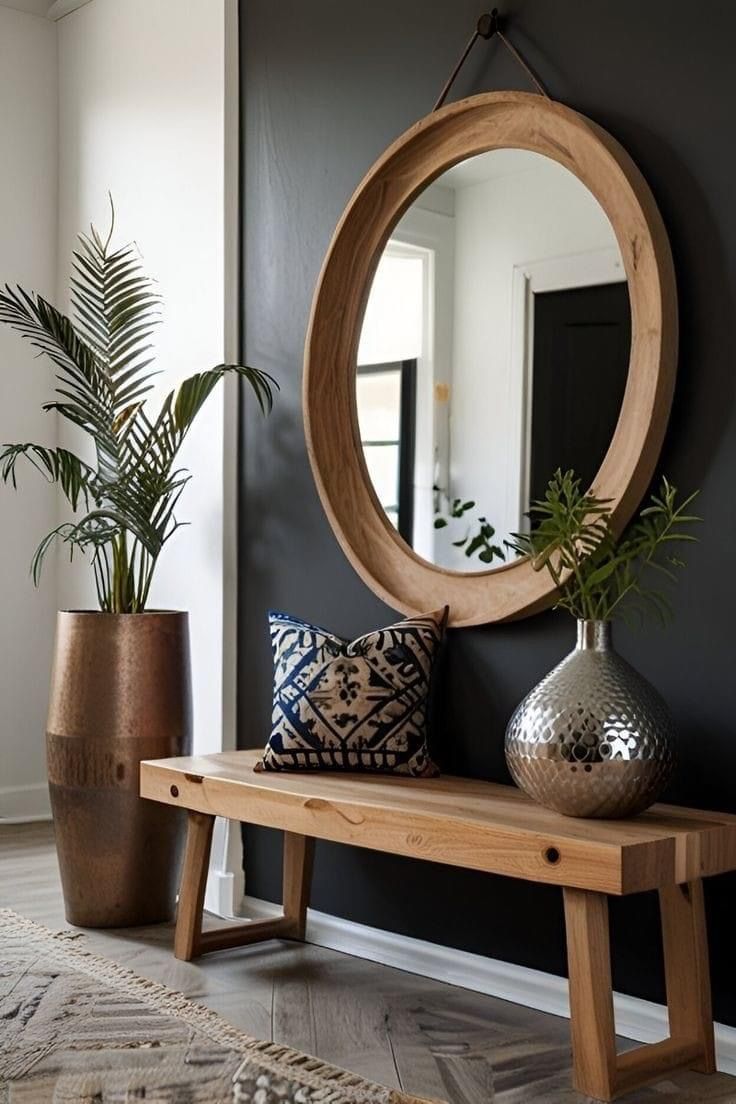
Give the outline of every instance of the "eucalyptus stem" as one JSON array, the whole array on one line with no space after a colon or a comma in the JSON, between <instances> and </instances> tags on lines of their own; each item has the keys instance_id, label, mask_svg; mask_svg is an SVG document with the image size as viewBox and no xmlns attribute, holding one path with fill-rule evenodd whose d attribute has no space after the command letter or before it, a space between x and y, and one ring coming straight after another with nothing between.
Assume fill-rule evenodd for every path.
<instances>
[{"instance_id":1,"label":"eucalyptus stem","mask_svg":"<svg viewBox=\"0 0 736 1104\"><path fill-rule=\"evenodd\" d=\"M530 513L532 525L530 533L514 534L509 544L518 553L530 556L534 570L548 569L558 594L556 605L583 619L609 620L621 612L626 616L632 613L641 618L653 612L664 622L671 611L666 595L643 581L645 573L655 570L672 583L676 578L676 570L684 566L683 560L667 551L672 542L683 543L697 540L688 527L702 519L687 512L697 492L678 504L676 488L663 478L658 490L618 540L613 535L609 504L592 493L582 491L580 480L573 471L557 472L551 479L544 499L533 503Z\"/></svg>"},{"instance_id":2,"label":"eucalyptus stem","mask_svg":"<svg viewBox=\"0 0 736 1104\"><path fill-rule=\"evenodd\" d=\"M572 564L572 569L577 585L577 591L580 596L580 600L582 604L582 609L583 619L590 619L589 614L589 609L587 604L589 600L585 586L582 566L576 546L573 544L569 551Z\"/></svg>"}]
</instances>

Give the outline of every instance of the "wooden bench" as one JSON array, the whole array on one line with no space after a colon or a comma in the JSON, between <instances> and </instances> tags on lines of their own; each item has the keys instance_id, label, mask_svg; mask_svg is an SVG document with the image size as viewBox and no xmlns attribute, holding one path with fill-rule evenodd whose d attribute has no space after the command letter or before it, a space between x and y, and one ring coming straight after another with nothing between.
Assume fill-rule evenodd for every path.
<instances>
[{"instance_id":1,"label":"wooden bench","mask_svg":"<svg viewBox=\"0 0 736 1104\"><path fill-rule=\"evenodd\" d=\"M273 938L304 939L315 838L563 887L566 923L575 1088L604 1101L679 1068L715 1071L713 1030L702 878L736 869L736 817L662 805L629 821L585 821L566 818L539 807L513 787L454 777L423 780L377 775L255 773L260 751L240 751L206 756L144 762L141 767L141 795L188 810L188 831L175 938L175 955L184 960L212 951ZM658 890L661 910L670 1038L616 1055L607 897L647 891ZM202 932L202 908L215 815L285 831L282 917Z\"/></svg>"}]
</instances>

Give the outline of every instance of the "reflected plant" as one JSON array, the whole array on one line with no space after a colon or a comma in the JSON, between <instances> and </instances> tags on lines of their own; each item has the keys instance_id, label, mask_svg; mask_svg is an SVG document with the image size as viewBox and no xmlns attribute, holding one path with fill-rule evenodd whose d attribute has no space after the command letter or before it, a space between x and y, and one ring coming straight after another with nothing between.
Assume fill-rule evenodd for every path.
<instances>
[{"instance_id":1,"label":"reflected plant","mask_svg":"<svg viewBox=\"0 0 736 1104\"><path fill-rule=\"evenodd\" d=\"M84 432L93 444L95 460L90 465L69 449L25 443L3 445L0 454L0 479L16 488L18 461L27 462L62 491L75 518L56 527L43 538L32 559L32 576L38 586L44 558L52 545L60 540L73 558L75 551L90 554L100 611L135 614L145 609L155 568L164 545L183 524L174 513L191 473L176 465L178 453L201 407L225 374L234 373L248 382L262 411L270 411L275 382L266 372L236 364L223 364L192 375L166 396L157 414L149 414L145 405L154 377L150 338L160 320L160 298L151 280L143 272L136 246L113 247L114 210L109 233L104 241L93 226L89 235L79 235L79 245L73 256L71 291L73 321L39 295L6 285L0 292L0 320L18 332L53 363L56 374L56 399L44 405Z\"/></svg>"},{"instance_id":2,"label":"reflected plant","mask_svg":"<svg viewBox=\"0 0 736 1104\"><path fill-rule=\"evenodd\" d=\"M571 469L563 474L559 469L549 482L544 499L535 501L530 509L531 532L513 535L507 545L520 555L529 555L534 570L548 570L558 591L557 607L565 609L578 619L608 620L620 615L626 620L636 619L642 621L651 613L664 625L672 613L668 596L650 582L655 576L667 584L674 583L685 562L671 550L673 544L697 541L687 528L703 519L687 512L699 492L695 492L677 504L678 490L663 476L658 490L618 539L612 532L610 502L582 490L580 480Z\"/></svg>"},{"instance_id":3,"label":"reflected plant","mask_svg":"<svg viewBox=\"0 0 736 1104\"><path fill-rule=\"evenodd\" d=\"M471 558L476 555L483 564L491 564L495 558L505 561L505 556L502 546L492 543L495 533L495 529L484 516L478 516L464 537L452 542L453 547L463 548L466 557ZM477 505L474 500L465 501L456 497L449 504L450 519L460 519ZM451 522L441 512L435 514L434 525L435 530L446 528ZM434 486L435 493L442 493L440 487Z\"/></svg>"}]
</instances>

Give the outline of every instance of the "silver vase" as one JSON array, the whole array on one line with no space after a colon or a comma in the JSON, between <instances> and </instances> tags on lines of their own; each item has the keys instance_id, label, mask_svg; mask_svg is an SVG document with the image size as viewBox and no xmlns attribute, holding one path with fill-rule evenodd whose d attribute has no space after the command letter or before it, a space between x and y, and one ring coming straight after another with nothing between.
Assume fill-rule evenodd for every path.
<instances>
[{"instance_id":1,"label":"silver vase","mask_svg":"<svg viewBox=\"0 0 736 1104\"><path fill-rule=\"evenodd\" d=\"M539 804L571 817L618 818L635 815L654 803L671 778L675 763L675 741L672 719L660 694L611 647L611 622L578 621L577 647L525 697L510 720L506 734L506 759L515 783Z\"/></svg>"}]
</instances>

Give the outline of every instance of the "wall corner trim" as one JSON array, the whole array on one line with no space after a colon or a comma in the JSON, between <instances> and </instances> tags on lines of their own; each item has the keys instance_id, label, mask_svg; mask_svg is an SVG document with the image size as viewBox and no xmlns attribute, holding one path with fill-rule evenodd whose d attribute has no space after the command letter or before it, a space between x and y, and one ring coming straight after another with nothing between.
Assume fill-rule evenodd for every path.
<instances>
[{"instance_id":1,"label":"wall corner trim","mask_svg":"<svg viewBox=\"0 0 736 1104\"><path fill-rule=\"evenodd\" d=\"M310 909L308 913L306 942L495 997L569 1019L568 983L566 978L360 924ZM651 1043L666 1038L669 1032L666 1006L615 992L614 1000L617 1035L642 1043ZM736 1075L736 1028L716 1023L715 1029L718 1070ZM254 918L279 914L281 906L246 896L244 904L245 915Z\"/></svg>"},{"instance_id":2,"label":"wall corner trim","mask_svg":"<svg viewBox=\"0 0 736 1104\"><path fill-rule=\"evenodd\" d=\"M47 17L53 21L57 21L67 15L79 8L91 2L91 0L56 0L51 4L47 13Z\"/></svg>"}]
</instances>

